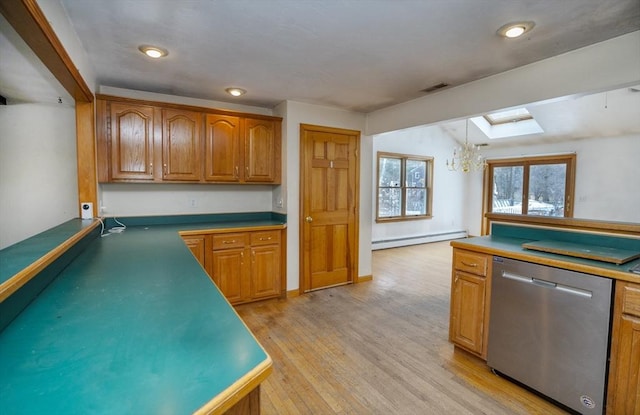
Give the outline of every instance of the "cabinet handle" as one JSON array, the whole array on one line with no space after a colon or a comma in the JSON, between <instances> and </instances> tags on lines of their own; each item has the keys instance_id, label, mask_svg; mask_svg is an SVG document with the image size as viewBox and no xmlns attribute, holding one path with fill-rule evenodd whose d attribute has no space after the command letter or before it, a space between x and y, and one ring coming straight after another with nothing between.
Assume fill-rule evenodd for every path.
<instances>
[{"instance_id":1,"label":"cabinet handle","mask_svg":"<svg viewBox=\"0 0 640 415\"><path fill-rule=\"evenodd\" d=\"M241 252L240 255L241 260L241 264L244 264L244 252Z\"/></svg>"},{"instance_id":2,"label":"cabinet handle","mask_svg":"<svg viewBox=\"0 0 640 415\"><path fill-rule=\"evenodd\" d=\"M238 178L239 174L239 170L238 166L235 166L235 173L234 177L237 178Z\"/></svg>"},{"instance_id":3,"label":"cabinet handle","mask_svg":"<svg viewBox=\"0 0 640 415\"><path fill-rule=\"evenodd\" d=\"M223 240L222 243L225 244L232 244L236 242L236 240L230 240L232 241L227 240Z\"/></svg>"},{"instance_id":4,"label":"cabinet handle","mask_svg":"<svg viewBox=\"0 0 640 415\"><path fill-rule=\"evenodd\" d=\"M259 240L262 241L267 241L273 239L270 237L260 237Z\"/></svg>"},{"instance_id":5,"label":"cabinet handle","mask_svg":"<svg viewBox=\"0 0 640 415\"><path fill-rule=\"evenodd\" d=\"M256 254L255 250L252 250L252 262L255 262Z\"/></svg>"},{"instance_id":6,"label":"cabinet handle","mask_svg":"<svg viewBox=\"0 0 640 415\"><path fill-rule=\"evenodd\" d=\"M463 265L470 267L476 267L479 266L475 263L468 263L464 261L461 261Z\"/></svg>"},{"instance_id":7,"label":"cabinet handle","mask_svg":"<svg viewBox=\"0 0 640 415\"><path fill-rule=\"evenodd\" d=\"M246 175L247 176L249 176L249 167L247 166L245 167Z\"/></svg>"}]
</instances>

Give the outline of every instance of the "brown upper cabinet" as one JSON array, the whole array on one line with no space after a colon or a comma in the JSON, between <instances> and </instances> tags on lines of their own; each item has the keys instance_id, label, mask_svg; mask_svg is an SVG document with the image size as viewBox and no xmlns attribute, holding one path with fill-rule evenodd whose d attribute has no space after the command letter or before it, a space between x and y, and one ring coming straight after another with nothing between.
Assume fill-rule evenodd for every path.
<instances>
[{"instance_id":1,"label":"brown upper cabinet","mask_svg":"<svg viewBox=\"0 0 640 415\"><path fill-rule=\"evenodd\" d=\"M281 179L281 118L259 115L219 111L203 108L97 95L98 182L250 183L279 184Z\"/></svg>"},{"instance_id":2,"label":"brown upper cabinet","mask_svg":"<svg viewBox=\"0 0 640 415\"><path fill-rule=\"evenodd\" d=\"M202 177L202 171L200 159L201 152L200 148L201 144L202 114L195 112L170 109L162 109L163 131L162 141L163 151L163 180L194 181L199 181Z\"/></svg>"}]
</instances>

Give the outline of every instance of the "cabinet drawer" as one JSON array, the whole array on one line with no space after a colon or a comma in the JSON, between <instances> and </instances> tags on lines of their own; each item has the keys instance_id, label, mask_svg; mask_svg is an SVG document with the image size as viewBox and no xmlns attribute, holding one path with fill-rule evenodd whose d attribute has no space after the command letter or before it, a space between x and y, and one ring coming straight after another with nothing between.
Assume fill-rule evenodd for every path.
<instances>
[{"instance_id":1,"label":"cabinet drawer","mask_svg":"<svg viewBox=\"0 0 640 415\"><path fill-rule=\"evenodd\" d=\"M243 247L246 245L246 241L247 233L226 233L224 234L216 234L212 236L212 249L215 250Z\"/></svg>"},{"instance_id":2,"label":"cabinet drawer","mask_svg":"<svg viewBox=\"0 0 640 415\"><path fill-rule=\"evenodd\" d=\"M280 239L281 231L277 230L271 231L263 231L255 232L251 233L251 246L262 245L280 244Z\"/></svg>"},{"instance_id":3,"label":"cabinet drawer","mask_svg":"<svg viewBox=\"0 0 640 415\"><path fill-rule=\"evenodd\" d=\"M455 269L482 276L487 276L488 262L491 257L488 255L455 249L454 254L454 263L453 265Z\"/></svg>"},{"instance_id":4,"label":"cabinet drawer","mask_svg":"<svg viewBox=\"0 0 640 415\"><path fill-rule=\"evenodd\" d=\"M622 303L622 313L635 316L640 317L640 285L634 284L625 284L622 291L623 298Z\"/></svg>"}]
</instances>

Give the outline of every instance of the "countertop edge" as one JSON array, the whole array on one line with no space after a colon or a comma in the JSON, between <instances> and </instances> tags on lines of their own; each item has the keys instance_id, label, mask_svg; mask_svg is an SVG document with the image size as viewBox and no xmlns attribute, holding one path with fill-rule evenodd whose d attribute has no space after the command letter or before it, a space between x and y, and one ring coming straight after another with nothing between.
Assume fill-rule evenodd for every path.
<instances>
[{"instance_id":1,"label":"countertop edge","mask_svg":"<svg viewBox=\"0 0 640 415\"><path fill-rule=\"evenodd\" d=\"M514 251L480 245L467 241L459 240L455 240L450 242L451 247L464 249L481 253L496 255L559 268L567 269L573 271L586 273L602 277L606 277L618 280L630 282L639 283L640 279L629 272L617 271L590 265L571 262L558 259L550 258Z\"/></svg>"},{"instance_id":2,"label":"countertop edge","mask_svg":"<svg viewBox=\"0 0 640 415\"><path fill-rule=\"evenodd\" d=\"M231 385L192 414L197 415L214 415L223 414L262 383L271 373L273 369L273 362L270 356L265 352L267 358Z\"/></svg>"},{"instance_id":3,"label":"countertop edge","mask_svg":"<svg viewBox=\"0 0 640 415\"><path fill-rule=\"evenodd\" d=\"M286 224L277 224L275 225L242 226L225 228L221 228L205 227L202 229L181 230L177 232L181 236L203 235L210 234L226 233L237 232L238 230L247 231L273 230L276 229L286 229Z\"/></svg>"}]
</instances>

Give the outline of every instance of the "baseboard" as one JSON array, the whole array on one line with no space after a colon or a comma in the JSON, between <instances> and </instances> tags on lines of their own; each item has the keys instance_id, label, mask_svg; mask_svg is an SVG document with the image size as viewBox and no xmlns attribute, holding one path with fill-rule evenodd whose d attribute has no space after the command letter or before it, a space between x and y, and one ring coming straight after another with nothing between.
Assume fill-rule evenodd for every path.
<instances>
[{"instance_id":1,"label":"baseboard","mask_svg":"<svg viewBox=\"0 0 640 415\"><path fill-rule=\"evenodd\" d=\"M372 250L385 249L434 242L465 238L468 237L467 231L457 230L459 231L453 231L406 237L404 237L382 240L372 242Z\"/></svg>"},{"instance_id":2,"label":"baseboard","mask_svg":"<svg viewBox=\"0 0 640 415\"><path fill-rule=\"evenodd\" d=\"M298 289L293 289L295 290L291 290L287 291L287 298L291 298L296 297L300 295L300 290Z\"/></svg>"},{"instance_id":3,"label":"baseboard","mask_svg":"<svg viewBox=\"0 0 640 415\"><path fill-rule=\"evenodd\" d=\"M357 279L357 283L365 282L374 280L372 275L365 275L363 276L359 276Z\"/></svg>"}]
</instances>

